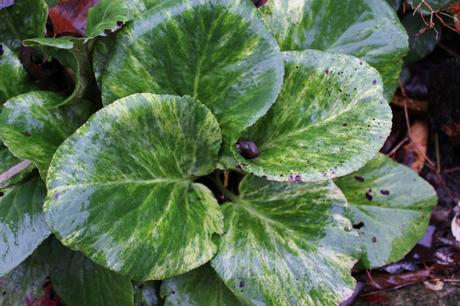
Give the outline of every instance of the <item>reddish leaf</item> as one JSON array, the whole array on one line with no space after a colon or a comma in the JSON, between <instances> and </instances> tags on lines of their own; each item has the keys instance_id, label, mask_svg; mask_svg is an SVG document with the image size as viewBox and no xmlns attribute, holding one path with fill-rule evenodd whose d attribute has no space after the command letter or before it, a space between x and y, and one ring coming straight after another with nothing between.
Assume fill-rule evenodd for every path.
<instances>
[{"instance_id":1,"label":"reddish leaf","mask_svg":"<svg viewBox=\"0 0 460 306\"><path fill-rule=\"evenodd\" d=\"M99 0L60 0L60 2L49 10L49 17L53 26L53 32L55 36L69 35L78 36L83 36L85 32L87 16L89 8L98 4Z\"/></svg>"}]
</instances>

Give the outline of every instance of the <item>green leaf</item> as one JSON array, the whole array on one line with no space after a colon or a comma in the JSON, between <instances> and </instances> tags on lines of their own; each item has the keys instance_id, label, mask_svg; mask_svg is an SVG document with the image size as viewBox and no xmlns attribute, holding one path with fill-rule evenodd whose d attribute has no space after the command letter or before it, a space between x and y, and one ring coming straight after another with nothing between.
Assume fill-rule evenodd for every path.
<instances>
[{"instance_id":1,"label":"green leaf","mask_svg":"<svg viewBox=\"0 0 460 306\"><path fill-rule=\"evenodd\" d=\"M73 78L75 81L74 89L70 95L60 103L60 105L71 104L79 101L83 98L88 97L93 98L95 89L93 84L94 76L89 54L90 53L88 45L84 43L84 39L80 39L71 37L60 37L58 38L47 38L29 39L23 42L26 46L38 49L43 53L48 55L58 60L64 67L68 67L73 73Z\"/></svg>"},{"instance_id":2,"label":"green leaf","mask_svg":"<svg viewBox=\"0 0 460 306\"><path fill-rule=\"evenodd\" d=\"M53 245L50 259L53 264L50 273L54 288L58 294L68 306L133 306L133 288L130 280L114 272L108 270L94 263L80 253L72 251L56 242Z\"/></svg>"},{"instance_id":3,"label":"green leaf","mask_svg":"<svg viewBox=\"0 0 460 306\"><path fill-rule=\"evenodd\" d=\"M64 142L55 155L48 174L47 185L49 191L45 207L47 220L64 244L81 251L97 263L136 280L161 279L184 273L210 260L216 252L213 235L222 233L223 226L222 213L212 194L205 186L191 182L194 177L206 175L215 168L221 140L221 134L217 121L208 109L190 97L160 96L149 94L136 94L123 99L99 111L81 128Z\"/></svg>"},{"instance_id":4,"label":"green leaf","mask_svg":"<svg viewBox=\"0 0 460 306\"><path fill-rule=\"evenodd\" d=\"M38 178L34 178L23 184L6 189L1 192L0 207L0 275L4 275L12 270L31 254L41 243L45 239L49 236L50 231L45 221L42 211L42 207L46 192L43 182Z\"/></svg>"},{"instance_id":5,"label":"green leaf","mask_svg":"<svg viewBox=\"0 0 460 306\"><path fill-rule=\"evenodd\" d=\"M165 0L147 0L149 1L141 0L100 0L97 5L89 9L86 27L86 37L91 38L98 36L106 36L106 32L113 32L121 28L120 23L125 23L131 20L136 16L159 3Z\"/></svg>"},{"instance_id":6,"label":"green leaf","mask_svg":"<svg viewBox=\"0 0 460 306\"><path fill-rule=\"evenodd\" d=\"M82 101L80 103L69 106L58 107L64 99L61 95L52 92L40 91L34 91L11 99L6 103L0 116L0 138L16 157L23 159L33 161L38 168L42 177L46 178L47 171L52 158L59 145L71 134L86 121L87 118L92 114L93 108L90 102Z\"/></svg>"},{"instance_id":7,"label":"green leaf","mask_svg":"<svg viewBox=\"0 0 460 306\"><path fill-rule=\"evenodd\" d=\"M26 92L33 88L24 69L21 63L14 53L10 49L5 46L0 45L3 49L3 55L0 51L0 106L9 99L15 96Z\"/></svg>"},{"instance_id":8,"label":"green leaf","mask_svg":"<svg viewBox=\"0 0 460 306\"><path fill-rule=\"evenodd\" d=\"M223 0L217 2L213 0L174 0L164 2L135 20L118 33L115 44L111 47L113 56L109 60L100 80L103 101L106 105L119 98L138 92L150 92L164 94L188 95L198 99L210 109L220 122L224 138L229 143L235 139L241 130L251 125L267 111L274 102L282 84L283 64L278 46L261 22L257 11L249 0Z\"/></svg>"},{"instance_id":9,"label":"green leaf","mask_svg":"<svg viewBox=\"0 0 460 306\"><path fill-rule=\"evenodd\" d=\"M383 79L386 99L391 100L397 84L404 57L408 50L408 38L393 9L383 0L301 0L297 1L271 0L260 9L268 27L273 33L283 51L314 49L332 52L349 54L363 59L379 71Z\"/></svg>"},{"instance_id":10,"label":"green leaf","mask_svg":"<svg viewBox=\"0 0 460 306\"><path fill-rule=\"evenodd\" d=\"M440 38L442 29L441 25L437 24L433 24L434 29L430 29L423 33L420 31L427 28L419 14L415 15L410 14L405 16L402 22L408 32L409 38L410 51L409 52L405 59L406 63L412 63L420 60L424 58L432 52L435 48Z\"/></svg>"},{"instance_id":11,"label":"green leaf","mask_svg":"<svg viewBox=\"0 0 460 306\"><path fill-rule=\"evenodd\" d=\"M399 260L404 257L423 236L429 221L431 211L437 202L436 193L430 185L410 169L395 162L383 155L379 155L362 169L348 176L338 179L336 183L342 189L348 201L353 223L360 226L359 232L365 247L365 253L361 261L365 267L370 268L382 266Z\"/></svg>"},{"instance_id":12,"label":"green leaf","mask_svg":"<svg viewBox=\"0 0 460 306\"><path fill-rule=\"evenodd\" d=\"M32 305L33 302L38 303L35 305L40 305L41 299L45 293L44 285L48 282L49 270L46 260L46 257L49 253L49 244L45 242L25 261L10 273L5 276L0 278L0 305L11 306L19 306Z\"/></svg>"},{"instance_id":13,"label":"green leaf","mask_svg":"<svg viewBox=\"0 0 460 306\"><path fill-rule=\"evenodd\" d=\"M17 50L21 45L21 40L38 37L43 37L45 34L45 29L48 13L48 8L46 2L43 0L16 0L13 5L3 9L0 9L0 20L3 20L0 24L0 42L6 44L10 49Z\"/></svg>"},{"instance_id":14,"label":"green leaf","mask_svg":"<svg viewBox=\"0 0 460 306\"><path fill-rule=\"evenodd\" d=\"M181 305L193 305L197 306L206 305L233 306L242 305L229 289L225 285L213 269L208 264L180 276L164 281L161 290L161 296L165 301L164 306Z\"/></svg>"},{"instance_id":15,"label":"green leaf","mask_svg":"<svg viewBox=\"0 0 460 306\"><path fill-rule=\"evenodd\" d=\"M346 200L338 188L331 182L316 184L270 182L250 175L241 182L239 199L235 202L224 204L223 208L225 217L225 233L220 242L218 255L210 262L229 289L244 302L253 305L336 305L351 294L355 282L350 273L359 252L359 237L352 230L350 221L344 217Z\"/></svg>"},{"instance_id":16,"label":"green leaf","mask_svg":"<svg viewBox=\"0 0 460 306\"><path fill-rule=\"evenodd\" d=\"M0 145L0 188L2 189L18 183L24 180L30 173L35 167L31 163L30 161L22 161L14 156L4 145Z\"/></svg>"},{"instance_id":17,"label":"green leaf","mask_svg":"<svg viewBox=\"0 0 460 306\"><path fill-rule=\"evenodd\" d=\"M285 66L285 79L282 90L277 101L265 116L241 135L239 140L250 140L255 142L260 152L260 156L254 159L246 160L233 148L235 158L239 160L242 168L259 176L266 176L269 180L286 181L320 181L348 174L358 169L375 156L389 134L391 127L391 109L383 98L381 80L378 72L361 60L346 55L332 54L320 51L308 50L305 51L284 52Z\"/></svg>"},{"instance_id":18,"label":"green leaf","mask_svg":"<svg viewBox=\"0 0 460 306\"><path fill-rule=\"evenodd\" d=\"M145 282L136 282L133 284L134 298L134 306L157 306L162 305L159 295L160 282L154 281L149 281Z\"/></svg>"}]
</instances>

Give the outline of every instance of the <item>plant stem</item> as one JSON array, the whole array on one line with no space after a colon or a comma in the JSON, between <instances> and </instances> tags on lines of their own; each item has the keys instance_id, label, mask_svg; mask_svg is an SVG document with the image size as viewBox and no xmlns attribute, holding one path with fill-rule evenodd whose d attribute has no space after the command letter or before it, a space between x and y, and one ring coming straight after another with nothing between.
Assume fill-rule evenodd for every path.
<instances>
[{"instance_id":1,"label":"plant stem","mask_svg":"<svg viewBox=\"0 0 460 306\"><path fill-rule=\"evenodd\" d=\"M238 196L231 192L227 189L225 187L221 181L219 177L219 174L216 174L215 178L213 180L214 183L218 189L223 194L233 202L239 201L238 200Z\"/></svg>"}]
</instances>

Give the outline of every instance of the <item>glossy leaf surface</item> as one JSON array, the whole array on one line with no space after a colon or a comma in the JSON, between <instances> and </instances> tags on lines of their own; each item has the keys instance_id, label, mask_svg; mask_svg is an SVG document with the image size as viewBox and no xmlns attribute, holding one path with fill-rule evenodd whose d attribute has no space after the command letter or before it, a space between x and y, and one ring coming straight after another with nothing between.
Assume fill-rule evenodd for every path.
<instances>
[{"instance_id":1,"label":"glossy leaf surface","mask_svg":"<svg viewBox=\"0 0 460 306\"><path fill-rule=\"evenodd\" d=\"M7 47L3 45L0 45L1 50L0 53L0 106L9 99L15 96L23 93L31 89L32 87L28 78L27 74L24 69L21 63L14 53Z\"/></svg>"},{"instance_id":2,"label":"glossy leaf surface","mask_svg":"<svg viewBox=\"0 0 460 306\"><path fill-rule=\"evenodd\" d=\"M7 275L0 278L0 305L17 306L34 305L43 305L43 297L45 293L44 285L48 282L49 270L46 260L49 253L49 248L47 243L43 243L29 258Z\"/></svg>"},{"instance_id":3,"label":"glossy leaf surface","mask_svg":"<svg viewBox=\"0 0 460 306\"><path fill-rule=\"evenodd\" d=\"M54 288L67 305L72 306L133 306L133 292L132 285L130 280L116 273L97 265L80 253L72 251L56 242L53 246L50 259L53 263L50 273Z\"/></svg>"},{"instance_id":4,"label":"glossy leaf surface","mask_svg":"<svg viewBox=\"0 0 460 306\"><path fill-rule=\"evenodd\" d=\"M165 306L180 305L200 306L205 305L233 306L242 305L229 289L225 285L213 269L208 264L180 276L164 281L161 290L161 295L165 300Z\"/></svg>"},{"instance_id":5,"label":"glossy leaf surface","mask_svg":"<svg viewBox=\"0 0 460 306\"><path fill-rule=\"evenodd\" d=\"M0 201L0 275L5 275L17 266L33 252L50 233L42 212L42 207L46 192L45 184L38 178L34 178L23 184L3 190Z\"/></svg>"},{"instance_id":6,"label":"glossy leaf surface","mask_svg":"<svg viewBox=\"0 0 460 306\"><path fill-rule=\"evenodd\" d=\"M260 8L268 27L279 42L281 50L286 51L312 49L349 54L363 59L376 68L382 76L384 84L386 100L390 100L396 88L404 57L408 50L408 38L395 13L385 1L381 0L302 0L298 1L278 0L271 0L264 6Z\"/></svg>"},{"instance_id":7,"label":"glossy leaf surface","mask_svg":"<svg viewBox=\"0 0 460 306\"><path fill-rule=\"evenodd\" d=\"M81 101L79 104L57 108L65 98L60 95L52 92L40 91L35 91L21 95L11 99L6 103L0 116L0 138L15 156L25 160L32 160L38 168L43 178L46 178L46 174L53 155L60 144L79 127L81 126L92 113L92 107L90 102Z\"/></svg>"},{"instance_id":8,"label":"glossy leaf surface","mask_svg":"<svg viewBox=\"0 0 460 306\"><path fill-rule=\"evenodd\" d=\"M218 253L211 263L230 290L247 304L254 305L336 305L351 294L355 282L350 273L359 252L359 237L351 230L351 222L344 217L346 200L338 188L331 182L316 184L271 182L251 176L244 179L240 186L240 196L236 202L224 204L223 208L225 217L225 233L221 239Z\"/></svg>"},{"instance_id":9,"label":"glossy leaf surface","mask_svg":"<svg viewBox=\"0 0 460 306\"><path fill-rule=\"evenodd\" d=\"M382 95L382 83L377 71L361 60L345 55L332 54L320 51L309 50L284 53L286 75L282 90L277 101L266 115L253 126L249 128L240 136L240 140L249 140L255 143L260 152L258 157L247 160L234 148L234 155L244 169L259 176L267 176L269 180L286 181L319 181L345 175L360 168L375 155L383 144L390 131L391 125L391 110Z\"/></svg>"},{"instance_id":10,"label":"glossy leaf surface","mask_svg":"<svg viewBox=\"0 0 460 306\"><path fill-rule=\"evenodd\" d=\"M435 192L431 186L410 169L397 163L383 155L379 155L360 170L348 176L338 179L336 183L343 191L349 203L352 221L358 228L365 247L365 252L362 261L365 267L379 267L399 260L404 257L423 236L429 221L432 209L436 204L437 200Z\"/></svg>"},{"instance_id":11,"label":"glossy leaf surface","mask_svg":"<svg viewBox=\"0 0 460 306\"><path fill-rule=\"evenodd\" d=\"M17 50L21 45L21 40L38 37L43 37L45 34L45 27L48 14L48 8L46 2L43 0L22 0L14 2L14 4L6 8L0 9L0 42L6 44L10 49Z\"/></svg>"},{"instance_id":12,"label":"glossy leaf surface","mask_svg":"<svg viewBox=\"0 0 460 306\"><path fill-rule=\"evenodd\" d=\"M409 43L410 49L408 54L405 59L406 63L412 63L420 60L424 58L428 55L435 49L438 42L441 36L442 29L441 25L437 24L433 24L434 29L428 29L425 33L420 33L426 26L423 21L419 14L414 15L410 14L405 16L402 22L406 29L408 33L409 37Z\"/></svg>"},{"instance_id":13,"label":"glossy leaf surface","mask_svg":"<svg viewBox=\"0 0 460 306\"><path fill-rule=\"evenodd\" d=\"M137 280L152 279L162 279L186 272L207 262L216 253L216 246L212 240L214 235L222 233L223 226L222 213L211 192L203 185L191 182L194 177L208 174L215 167L221 140L221 134L217 121L208 109L190 97L160 96L148 94L136 94L120 100L96 113L86 124L64 142L55 155L48 174L47 185L49 191L46 204L47 220L64 244L81 251L97 263Z\"/></svg>"},{"instance_id":14,"label":"glossy leaf surface","mask_svg":"<svg viewBox=\"0 0 460 306\"><path fill-rule=\"evenodd\" d=\"M247 0L174 0L165 2L147 12L127 26L119 33L110 58L100 80L103 102L107 105L118 98L139 92L148 92L166 94L188 95L196 98L208 107L219 120L225 140L233 141L241 130L252 124L268 110L275 100L281 86L283 73L283 62L276 42L266 30L259 18L258 13L254 6Z\"/></svg>"}]
</instances>

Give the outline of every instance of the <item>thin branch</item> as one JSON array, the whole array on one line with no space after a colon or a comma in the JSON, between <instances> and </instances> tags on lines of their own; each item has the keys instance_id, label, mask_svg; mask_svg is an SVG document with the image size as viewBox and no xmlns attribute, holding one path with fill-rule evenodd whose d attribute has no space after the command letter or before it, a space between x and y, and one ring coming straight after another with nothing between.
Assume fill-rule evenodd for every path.
<instances>
[{"instance_id":1,"label":"thin branch","mask_svg":"<svg viewBox=\"0 0 460 306\"><path fill-rule=\"evenodd\" d=\"M27 168L32 164L32 162L28 160L25 160L15 165L6 171L0 174L0 183L2 183L10 179L26 169Z\"/></svg>"}]
</instances>

